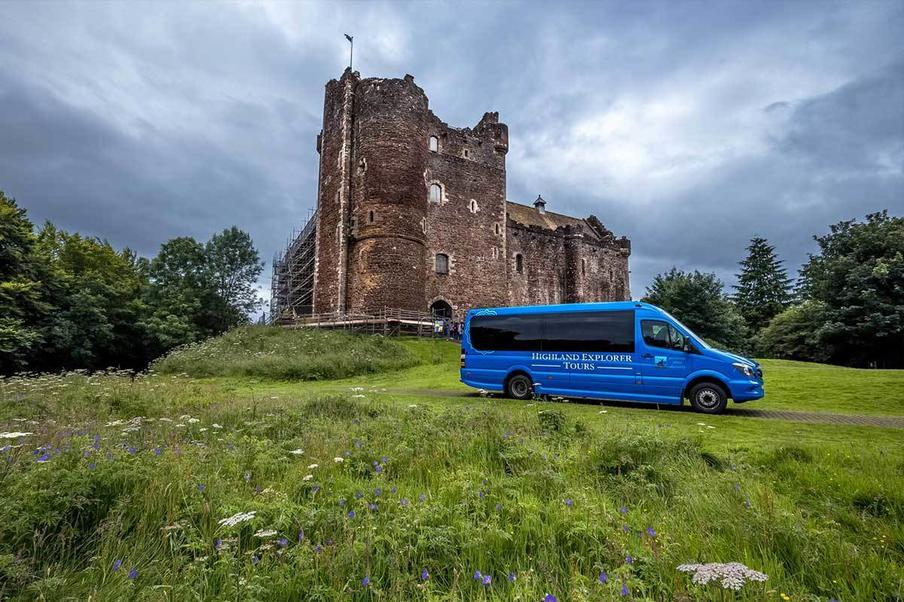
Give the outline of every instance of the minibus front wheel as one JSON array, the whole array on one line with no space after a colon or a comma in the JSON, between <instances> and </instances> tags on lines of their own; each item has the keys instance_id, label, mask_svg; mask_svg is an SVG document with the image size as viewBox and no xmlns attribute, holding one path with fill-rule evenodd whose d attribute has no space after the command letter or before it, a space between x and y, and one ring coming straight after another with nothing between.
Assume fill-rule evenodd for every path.
<instances>
[{"instance_id":1,"label":"minibus front wheel","mask_svg":"<svg viewBox=\"0 0 904 602\"><path fill-rule=\"evenodd\" d=\"M711 382L700 382L692 387L689 392L689 396L693 409L699 412L709 414L718 414L723 412L727 405L728 398L725 389L719 385Z\"/></svg>"},{"instance_id":2,"label":"minibus front wheel","mask_svg":"<svg viewBox=\"0 0 904 602\"><path fill-rule=\"evenodd\" d=\"M506 386L506 392L508 397L518 400L527 400L533 398L533 388L532 381L525 373L516 373L508 379Z\"/></svg>"}]
</instances>

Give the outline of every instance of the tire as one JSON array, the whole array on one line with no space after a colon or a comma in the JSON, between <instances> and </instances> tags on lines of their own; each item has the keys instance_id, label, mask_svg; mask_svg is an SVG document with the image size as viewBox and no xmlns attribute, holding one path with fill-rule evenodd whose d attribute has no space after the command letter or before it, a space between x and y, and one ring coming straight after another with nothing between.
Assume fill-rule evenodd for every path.
<instances>
[{"instance_id":1,"label":"tire","mask_svg":"<svg viewBox=\"0 0 904 602\"><path fill-rule=\"evenodd\" d=\"M531 379L527 375L518 373L511 377L506 384L506 393L508 397L518 400L528 400L533 398L533 387Z\"/></svg>"},{"instance_id":2,"label":"tire","mask_svg":"<svg viewBox=\"0 0 904 602\"><path fill-rule=\"evenodd\" d=\"M720 414L725 410L728 400L727 394L724 388L718 384L707 382L703 382L692 387L689 393L690 402L695 411L706 414Z\"/></svg>"}]
</instances>

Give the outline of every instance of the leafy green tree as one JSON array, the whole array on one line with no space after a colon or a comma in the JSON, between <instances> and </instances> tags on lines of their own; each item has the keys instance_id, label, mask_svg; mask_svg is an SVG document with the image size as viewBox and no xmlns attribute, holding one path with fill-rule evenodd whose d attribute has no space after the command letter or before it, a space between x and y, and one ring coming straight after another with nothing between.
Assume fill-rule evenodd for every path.
<instances>
[{"instance_id":1,"label":"leafy green tree","mask_svg":"<svg viewBox=\"0 0 904 602\"><path fill-rule=\"evenodd\" d=\"M785 309L791 300L791 280L782 264L776 255L774 247L763 237L753 237L747 249L748 255L740 264L741 270L737 277L736 293L734 297L735 305L745 321L748 328L755 332L766 326L773 317Z\"/></svg>"},{"instance_id":2,"label":"leafy green tree","mask_svg":"<svg viewBox=\"0 0 904 602\"><path fill-rule=\"evenodd\" d=\"M904 217L889 217L886 211L866 215L866 222L843 221L831 226L829 234L814 237L820 248L819 254L811 255L801 271L801 292L806 298L823 303L825 309L825 325L820 331L820 341L831 350L831 360L855 366L904 367Z\"/></svg>"},{"instance_id":3,"label":"leafy green tree","mask_svg":"<svg viewBox=\"0 0 904 602\"><path fill-rule=\"evenodd\" d=\"M805 301L789 307L777 315L755 336L755 348L758 356L809 361L825 362L832 357L831 349L822 341L823 331L826 324L826 306L820 301Z\"/></svg>"},{"instance_id":4,"label":"leafy green tree","mask_svg":"<svg viewBox=\"0 0 904 602\"><path fill-rule=\"evenodd\" d=\"M699 335L709 340L739 351L746 349L745 330L743 320L723 291L724 286L714 273L684 272L673 267L668 273L657 275L647 289L645 296L642 300L663 308Z\"/></svg>"},{"instance_id":5,"label":"leafy green tree","mask_svg":"<svg viewBox=\"0 0 904 602\"><path fill-rule=\"evenodd\" d=\"M257 293L255 284L264 266L249 234L233 226L212 237L205 245L206 269L207 277L218 297L225 303L226 309L224 316L227 328L246 322L249 314L261 307L261 301Z\"/></svg>"},{"instance_id":6,"label":"leafy green tree","mask_svg":"<svg viewBox=\"0 0 904 602\"><path fill-rule=\"evenodd\" d=\"M45 267L35 253L36 241L32 224L27 218L25 209L18 207L15 200L6 196L0 190L0 374L26 368L28 358L42 341L41 320L52 310L46 299L44 284L48 277Z\"/></svg>"}]
</instances>

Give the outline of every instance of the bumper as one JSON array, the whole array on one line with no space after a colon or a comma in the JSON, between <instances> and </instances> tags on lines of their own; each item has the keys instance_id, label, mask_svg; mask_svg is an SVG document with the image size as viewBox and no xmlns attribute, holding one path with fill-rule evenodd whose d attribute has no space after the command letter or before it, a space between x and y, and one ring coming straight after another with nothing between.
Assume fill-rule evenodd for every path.
<instances>
[{"instance_id":1,"label":"bumper","mask_svg":"<svg viewBox=\"0 0 904 602\"><path fill-rule=\"evenodd\" d=\"M759 399L765 395L763 384L761 381L753 380L734 380L729 382L730 396L734 402L739 403Z\"/></svg>"}]
</instances>

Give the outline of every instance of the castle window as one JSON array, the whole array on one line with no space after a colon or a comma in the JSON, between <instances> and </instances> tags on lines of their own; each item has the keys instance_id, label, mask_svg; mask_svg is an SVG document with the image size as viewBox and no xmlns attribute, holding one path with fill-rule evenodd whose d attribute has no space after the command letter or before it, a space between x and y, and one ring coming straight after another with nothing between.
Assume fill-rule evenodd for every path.
<instances>
[{"instance_id":1,"label":"castle window","mask_svg":"<svg viewBox=\"0 0 904 602\"><path fill-rule=\"evenodd\" d=\"M438 274L448 274L449 268L449 260L448 255L440 253L435 255L435 272Z\"/></svg>"},{"instance_id":2,"label":"castle window","mask_svg":"<svg viewBox=\"0 0 904 602\"><path fill-rule=\"evenodd\" d=\"M421 223L422 229L425 234L427 233L427 222L426 218L422 218L422 222Z\"/></svg>"},{"instance_id":3,"label":"castle window","mask_svg":"<svg viewBox=\"0 0 904 602\"><path fill-rule=\"evenodd\" d=\"M523 273L523 257L520 253L515 255L516 271L519 273Z\"/></svg>"},{"instance_id":4,"label":"castle window","mask_svg":"<svg viewBox=\"0 0 904 602\"><path fill-rule=\"evenodd\" d=\"M471 199L469 203L469 209L471 213L476 213L478 210L478 205L476 201L477 200Z\"/></svg>"},{"instance_id":5,"label":"castle window","mask_svg":"<svg viewBox=\"0 0 904 602\"><path fill-rule=\"evenodd\" d=\"M431 183L429 191L429 201L433 203L441 204L442 200L443 194L442 186L437 183Z\"/></svg>"},{"instance_id":6,"label":"castle window","mask_svg":"<svg viewBox=\"0 0 904 602\"><path fill-rule=\"evenodd\" d=\"M437 136L430 136L428 144L429 150L432 152L438 152L439 142Z\"/></svg>"},{"instance_id":7,"label":"castle window","mask_svg":"<svg viewBox=\"0 0 904 602\"><path fill-rule=\"evenodd\" d=\"M374 223L374 213L373 211L369 211L368 216L368 223Z\"/></svg>"},{"instance_id":8,"label":"castle window","mask_svg":"<svg viewBox=\"0 0 904 602\"><path fill-rule=\"evenodd\" d=\"M585 259L582 258L581 261L581 271L582 275L586 275L586 264Z\"/></svg>"},{"instance_id":9,"label":"castle window","mask_svg":"<svg viewBox=\"0 0 904 602\"><path fill-rule=\"evenodd\" d=\"M495 247L493 247L492 250L492 255L493 259L497 259L498 257L498 249Z\"/></svg>"},{"instance_id":10,"label":"castle window","mask_svg":"<svg viewBox=\"0 0 904 602\"><path fill-rule=\"evenodd\" d=\"M464 149L463 152L463 157L467 159L470 157L470 152L468 149Z\"/></svg>"},{"instance_id":11,"label":"castle window","mask_svg":"<svg viewBox=\"0 0 904 602\"><path fill-rule=\"evenodd\" d=\"M500 226L497 222L494 226L495 226L495 234L498 235L500 234Z\"/></svg>"}]
</instances>

